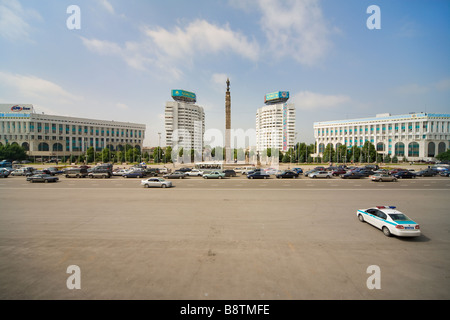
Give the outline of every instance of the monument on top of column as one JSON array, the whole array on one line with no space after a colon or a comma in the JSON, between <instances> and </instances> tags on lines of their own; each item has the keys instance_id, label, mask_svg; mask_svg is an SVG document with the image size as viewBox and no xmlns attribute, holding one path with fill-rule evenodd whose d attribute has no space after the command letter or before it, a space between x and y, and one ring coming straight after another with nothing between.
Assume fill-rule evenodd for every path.
<instances>
[{"instance_id":1,"label":"monument on top of column","mask_svg":"<svg viewBox=\"0 0 450 320\"><path fill-rule=\"evenodd\" d=\"M233 161L233 156L234 152L231 148L231 100L230 85L230 81L228 77L226 82L227 86L226 96L225 103L226 122L225 125L225 163L229 163Z\"/></svg>"}]
</instances>

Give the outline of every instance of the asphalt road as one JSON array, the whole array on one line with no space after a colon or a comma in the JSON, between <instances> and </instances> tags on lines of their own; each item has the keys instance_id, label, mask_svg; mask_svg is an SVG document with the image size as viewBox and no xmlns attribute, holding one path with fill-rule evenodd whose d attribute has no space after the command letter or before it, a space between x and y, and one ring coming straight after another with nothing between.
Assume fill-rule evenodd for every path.
<instances>
[{"instance_id":1,"label":"asphalt road","mask_svg":"<svg viewBox=\"0 0 450 320\"><path fill-rule=\"evenodd\" d=\"M450 224L448 198L450 187L450 179L442 177L403 180L393 183L377 183L367 180L343 180L339 178L314 180L304 177L294 180L251 180L241 177L219 180L206 180L196 177L173 181L175 187L170 189L144 189L139 184L140 179L67 179L62 177L59 183L31 184L22 177L9 177L0 181L0 299L149 299L153 300L180 299L208 300L349 299L450 299ZM388 238L376 229L356 219L356 210L377 205L394 205L420 224L423 235L414 239ZM66 269L74 264L81 269L80 289L68 289L66 282L70 275ZM381 289L368 289L369 267L374 265L380 268Z\"/></svg>"}]
</instances>

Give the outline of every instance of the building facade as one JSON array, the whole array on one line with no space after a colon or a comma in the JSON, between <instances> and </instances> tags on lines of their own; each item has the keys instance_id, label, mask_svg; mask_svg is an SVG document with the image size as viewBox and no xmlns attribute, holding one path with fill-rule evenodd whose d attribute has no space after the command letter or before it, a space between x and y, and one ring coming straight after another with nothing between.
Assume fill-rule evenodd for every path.
<instances>
[{"instance_id":1,"label":"building facade","mask_svg":"<svg viewBox=\"0 0 450 320\"><path fill-rule=\"evenodd\" d=\"M205 128L205 115L203 107L196 105L196 95L193 93L181 90L172 90L172 96L174 100L166 102L165 111L165 117L166 145L178 150L179 148L183 148L183 150L189 150L193 149L201 152L203 148Z\"/></svg>"},{"instance_id":2,"label":"building facade","mask_svg":"<svg viewBox=\"0 0 450 320\"><path fill-rule=\"evenodd\" d=\"M410 160L428 160L447 150L450 146L450 114L418 113L411 113L402 115L380 114L373 118L368 118L334 121L318 122L314 123L314 132L317 150L317 154L322 155L327 145L331 144L335 149L341 145L345 145L349 148L353 146L362 147L366 141L370 141L376 148L377 152L386 155L401 157Z\"/></svg>"},{"instance_id":3,"label":"building facade","mask_svg":"<svg viewBox=\"0 0 450 320\"><path fill-rule=\"evenodd\" d=\"M113 151L125 150L128 145L142 150L146 127L144 124L88 119L35 113L32 105L21 105L1 104L0 109L0 144L15 143L25 148L29 156L50 157L60 157L72 155L79 155L86 152L88 148L93 147L97 152L107 148Z\"/></svg>"},{"instance_id":4,"label":"building facade","mask_svg":"<svg viewBox=\"0 0 450 320\"><path fill-rule=\"evenodd\" d=\"M258 152L263 152L269 148L277 149L281 152L285 152L294 147L295 143L295 105L286 103L289 98L289 92L277 92L275 93L267 94L265 100L266 106L259 108L256 114L256 148Z\"/></svg>"}]
</instances>

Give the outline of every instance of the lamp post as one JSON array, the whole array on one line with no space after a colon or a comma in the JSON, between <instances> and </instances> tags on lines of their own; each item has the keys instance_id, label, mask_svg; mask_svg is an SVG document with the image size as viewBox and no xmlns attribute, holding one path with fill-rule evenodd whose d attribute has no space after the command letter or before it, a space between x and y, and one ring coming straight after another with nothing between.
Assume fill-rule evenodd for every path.
<instances>
[{"instance_id":1,"label":"lamp post","mask_svg":"<svg viewBox=\"0 0 450 320\"><path fill-rule=\"evenodd\" d=\"M161 147L160 146L161 134L162 133L158 132L159 139L158 146L158 161L159 163L161 159L160 158Z\"/></svg>"}]
</instances>

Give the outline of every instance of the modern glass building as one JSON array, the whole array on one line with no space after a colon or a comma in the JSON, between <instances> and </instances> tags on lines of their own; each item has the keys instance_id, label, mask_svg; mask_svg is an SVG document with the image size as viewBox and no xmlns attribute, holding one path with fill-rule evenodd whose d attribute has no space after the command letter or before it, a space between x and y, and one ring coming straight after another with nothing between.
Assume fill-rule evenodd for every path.
<instances>
[{"instance_id":1,"label":"modern glass building","mask_svg":"<svg viewBox=\"0 0 450 320\"><path fill-rule=\"evenodd\" d=\"M355 146L359 147L363 146L366 141L370 141L376 148L377 152L386 155L401 157L410 160L428 160L447 150L450 146L450 114L422 113L413 113L401 115L392 115L388 113L386 114L379 114L372 118L367 118L333 121L318 122L314 123L314 130L317 152L321 157L327 145L331 144L335 149L343 144L349 147Z\"/></svg>"},{"instance_id":2,"label":"modern glass building","mask_svg":"<svg viewBox=\"0 0 450 320\"><path fill-rule=\"evenodd\" d=\"M196 94L182 90L172 90L172 98L175 100L166 102L165 112L166 145L176 149L183 148L183 150L197 150L202 152L203 148L203 139L205 131L205 115L203 107L196 105Z\"/></svg>"},{"instance_id":3,"label":"modern glass building","mask_svg":"<svg viewBox=\"0 0 450 320\"><path fill-rule=\"evenodd\" d=\"M295 143L295 105L287 103L289 96L289 92L283 91L272 93L265 95L265 106L258 109L256 115L256 148L258 152L263 152L269 148L277 149L281 152L285 152L294 147Z\"/></svg>"},{"instance_id":4,"label":"modern glass building","mask_svg":"<svg viewBox=\"0 0 450 320\"><path fill-rule=\"evenodd\" d=\"M107 148L113 151L125 150L128 145L142 150L146 127L144 124L69 117L36 113L32 105L0 104L0 144L18 144L26 149L29 156L37 156L46 158L79 155L86 152L88 148L93 147L97 152Z\"/></svg>"}]
</instances>

